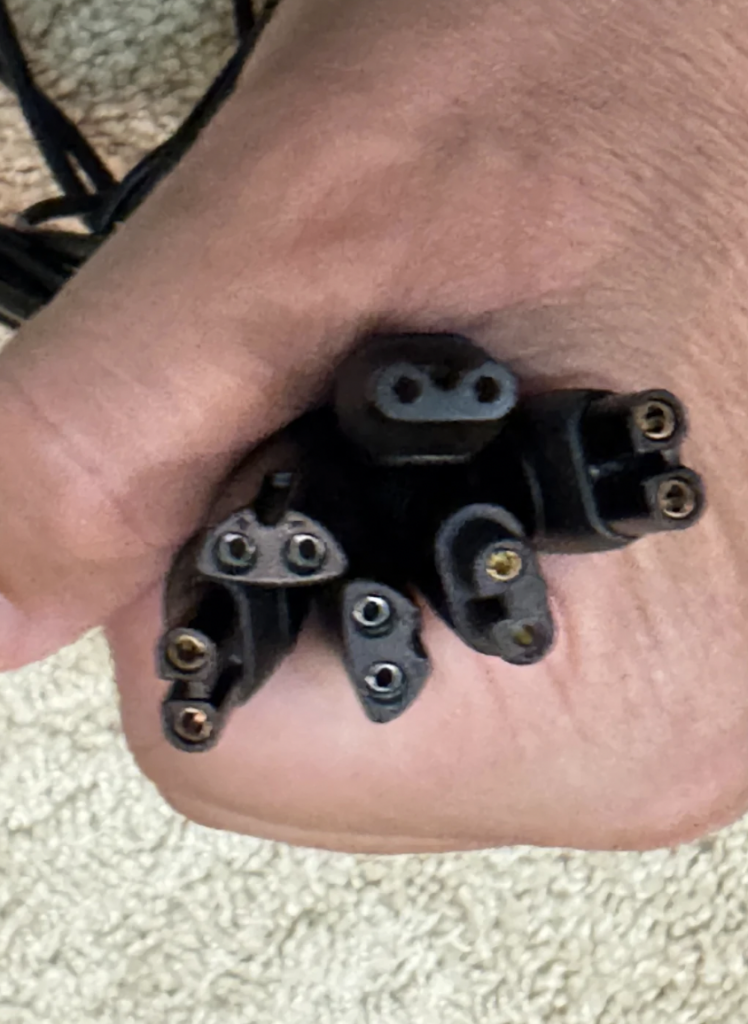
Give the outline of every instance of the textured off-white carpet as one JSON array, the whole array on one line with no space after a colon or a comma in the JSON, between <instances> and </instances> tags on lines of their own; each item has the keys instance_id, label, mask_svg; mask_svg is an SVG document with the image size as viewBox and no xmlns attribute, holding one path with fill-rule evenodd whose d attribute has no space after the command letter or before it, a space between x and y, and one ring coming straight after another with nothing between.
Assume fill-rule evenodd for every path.
<instances>
[{"instance_id":1,"label":"textured off-white carpet","mask_svg":"<svg viewBox=\"0 0 748 1024\"><path fill-rule=\"evenodd\" d=\"M95 635L47 662L0 679L0 1024L435 1024L741 1024L748 1019L748 942L746 825L677 852L636 855L589 855L517 850L483 854L386 860L303 852L190 826L173 814L135 770L121 740L105 644ZM14 0L18 23L46 83L114 161L126 165L174 124L221 62L230 40L228 3L210 0ZM9 98L0 101L0 207L7 213L47 194L48 184Z\"/></svg>"}]
</instances>

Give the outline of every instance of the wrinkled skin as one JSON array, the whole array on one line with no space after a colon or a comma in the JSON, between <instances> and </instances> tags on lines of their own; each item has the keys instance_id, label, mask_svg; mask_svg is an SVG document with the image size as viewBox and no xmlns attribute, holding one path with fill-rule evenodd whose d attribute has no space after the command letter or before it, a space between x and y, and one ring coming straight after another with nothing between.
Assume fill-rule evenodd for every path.
<instances>
[{"instance_id":1,"label":"wrinkled skin","mask_svg":"<svg viewBox=\"0 0 748 1024\"><path fill-rule=\"evenodd\" d=\"M748 539L744 517L748 346L748 33L742 1L664 0L285 0L240 88L183 164L53 304L0 357L0 653L6 669L37 659L105 620L115 656L125 731L137 762L178 810L202 823L293 842L353 850L438 850L523 842L607 848L640 848L686 840L735 819L748 805ZM556 649L540 666L519 670L470 652L431 616L424 634L437 668L421 700L399 721L385 728L367 723L335 657L313 630L259 696L234 716L218 749L194 758L172 750L160 736L158 707L165 688L152 671L162 579L174 551L198 524L236 457L295 416L323 387L338 359L365 330L390 326L464 331L540 385L673 388L690 409L692 433L685 458L706 477L711 503L706 519L689 533L648 539L621 553L544 561L560 631Z\"/></svg>"}]
</instances>

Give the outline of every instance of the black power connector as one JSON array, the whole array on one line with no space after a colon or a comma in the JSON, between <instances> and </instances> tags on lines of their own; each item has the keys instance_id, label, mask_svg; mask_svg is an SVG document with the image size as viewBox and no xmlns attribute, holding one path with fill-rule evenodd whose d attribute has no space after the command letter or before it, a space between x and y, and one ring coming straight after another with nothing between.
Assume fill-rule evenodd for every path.
<instances>
[{"instance_id":1,"label":"black power connector","mask_svg":"<svg viewBox=\"0 0 748 1024\"><path fill-rule=\"evenodd\" d=\"M493 498L510 491L507 500L522 520L537 550L553 552L603 551L621 547L646 533L682 529L691 525L702 511L703 491L699 478L680 463L680 447L688 429L682 404L668 391L652 390L624 396L590 390L560 390L524 400L510 430L483 454L483 460L475 469L479 477L488 481L493 466Z\"/></svg>"},{"instance_id":2,"label":"black power connector","mask_svg":"<svg viewBox=\"0 0 748 1024\"><path fill-rule=\"evenodd\" d=\"M432 669L421 639L421 613L417 605L401 592L376 580L355 579L345 583L338 594L335 624L342 647L344 663L357 695L367 716L374 722L385 723L399 716L414 702Z\"/></svg>"},{"instance_id":3,"label":"black power connector","mask_svg":"<svg viewBox=\"0 0 748 1024\"><path fill-rule=\"evenodd\" d=\"M215 745L230 708L249 699L293 648L316 592L344 576L348 567L347 557L330 530L289 505L295 492L293 473L269 473L253 508L244 508L194 537L175 561L167 586L167 614L170 627L158 645L158 673L173 685L163 705L163 722L167 734L180 749L205 750Z\"/></svg>"},{"instance_id":4,"label":"black power connector","mask_svg":"<svg viewBox=\"0 0 748 1024\"><path fill-rule=\"evenodd\" d=\"M518 520L500 506L475 504L468 505L447 519L437 535L435 543L435 560L439 585L434 595L426 593L432 603L466 643L480 653L497 657L516 665L532 664L545 656L553 643L554 629L547 598L547 589L535 555Z\"/></svg>"},{"instance_id":5,"label":"black power connector","mask_svg":"<svg viewBox=\"0 0 748 1024\"><path fill-rule=\"evenodd\" d=\"M410 335L373 339L342 364L328 405L305 415L284 432L287 465L267 476L256 500L191 541L176 560L166 589L165 616L169 627L158 649L158 672L173 685L164 703L165 736L181 750L203 750L215 742L229 709L249 699L291 649L312 607L340 654L364 712L373 722L388 723L406 711L420 694L432 668L420 634L424 600L471 649L516 666L535 664L549 653L556 633L538 552L581 553L619 548L646 534L690 527L704 511L704 488L698 475L681 464L680 447L687 431L683 405L669 391L655 390L626 395L590 390L560 390L521 399L514 374L466 339L455 335ZM201 597L185 601L190 588Z\"/></svg>"},{"instance_id":6,"label":"black power connector","mask_svg":"<svg viewBox=\"0 0 748 1024\"><path fill-rule=\"evenodd\" d=\"M468 461L497 435L517 400L517 382L512 373L467 339L453 334L432 334L426 346L417 334L377 338L343 364L336 377L334 406L342 432L380 464L405 465Z\"/></svg>"}]
</instances>

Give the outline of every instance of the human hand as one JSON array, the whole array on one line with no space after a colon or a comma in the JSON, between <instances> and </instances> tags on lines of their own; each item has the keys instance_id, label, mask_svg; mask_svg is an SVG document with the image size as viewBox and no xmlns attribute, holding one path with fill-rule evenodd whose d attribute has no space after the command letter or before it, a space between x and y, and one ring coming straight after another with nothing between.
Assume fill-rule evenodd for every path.
<instances>
[{"instance_id":1,"label":"human hand","mask_svg":"<svg viewBox=\"0 0 748 1024\"><path fill-rule=\"evenodd\" d=\"M743 562L748 546L743 520L747 314L745 306L748 32L738 0L725 3L570 0L285 0L239 88L184 162L55 302L0 357L0 591L0 655L5 669L39 658L105 620L114 653L126 733L137 762L178 810L206 824L295 842L355 850L429 850L518 843L639 848L689 839L743 813L748 786L748 636ZM711 509L692 533L650 538L621 553L544 561L560 633L554 653L539 666L518 669L470 652L430 614L423 635L436 668L423 695L401 720L382 728L366 721L335 657L312 631L251 704L234 713L217 749L198 757L177 753L161 738L158 708L165 689L153 672L163 576L176 549L201 521L220 483L238 456L294 417L320 392L336 362L363 332L390 327L464 332L533 381L551 386L670 387L689 407L693 432L686 459L706 477Z\"/></svg>"}]
</instances>

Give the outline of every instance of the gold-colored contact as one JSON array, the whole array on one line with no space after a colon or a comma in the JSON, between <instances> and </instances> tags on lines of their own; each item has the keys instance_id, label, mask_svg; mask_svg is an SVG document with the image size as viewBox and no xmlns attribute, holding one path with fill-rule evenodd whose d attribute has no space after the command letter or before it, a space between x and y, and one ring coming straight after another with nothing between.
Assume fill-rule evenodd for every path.
<instances>
[{"instance_id":1,"label":"gold-colored contact","mask_svg":"<svg viewBox=\"0 0 748 1024\"><path fill-rule=\"evenodd\" d=\"M666 441L673 437L678 427L678 420L674 408L668 403L661 400L651 400L637 407L634 411L634 419L637 426L648 440L657 442Z\"/></svg>"},{"instance_id":2,"label":"gold-colored contact","mask_svg":"<svg viewBox=\"0 0 748 1024\"><path fill-rule=\"evenodd\" d=\"M523 570L523 561L521 555L512 548L496 547L491 551L486 559L485 568L489 577L498 582L508 582L518 577Z\"/></svg>"},{"instance_id":3,"label":"gold-colored contact","mask_svg":"<svg viewBox=\"0 0 748 1024\"><path fill-rule=\"evenodd\" d=\"M175 635L168 644L166 651L167 660L177 669L185 672L193 672L199 670L205 663L209 655L208 645L201 638L189 633L181 633Z\"/></svg>"},{"instance_id":4,"label":"gold-colored contact","mask_svg":"<svg viewBox=\"0 0 748 1024\"><path fill-rule=\"evenodd\" d=\"M519 646L526 647L531 647L535 641L535 630L530 626L525 624L518 627L511 633L514 640Z\"/></svg>"},{"instance_id":5,"label":"gold-colored contact","mask_svg":"<svg viewBox=\"0 0 748 1024\"><path fill-rule=\"evenodd\" d=\"M179 713L174 724L174 729L178 736L187 742L194 743L202 742L209 738L213 731L213 725L207 713L203 709L195 707L185 707Z\"/></svg>"},{"instance_id":6,"label":"gold-colored contact","mask_svg":"<svg viewBox=\"0 0 748 1024\"><path fill-rule=\"evenodd\" d=\"M685 480L673 478L663 481L659 486L657 492L657 504L663 515L671 519L678 520L689 518L696 510L698 499L697 494L693 486Z\"/></svg>"}]
</instances>

